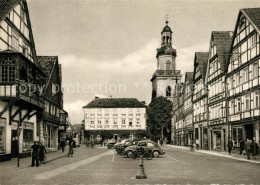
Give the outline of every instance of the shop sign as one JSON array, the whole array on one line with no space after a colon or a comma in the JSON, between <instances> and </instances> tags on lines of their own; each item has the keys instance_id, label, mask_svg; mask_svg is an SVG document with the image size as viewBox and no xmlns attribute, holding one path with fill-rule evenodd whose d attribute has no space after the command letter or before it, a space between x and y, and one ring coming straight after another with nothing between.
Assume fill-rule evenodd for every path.
<instances>
[{"instance_id":1,"label":"shop sign","mask_svg":"<svg viewBox=\"0 0 260 185\"><path fill-rule=\"evenodd\" d=\"M32 123L27 122L23 122L23 128L25 129L29 129L33 130L34 128L34 124Z\"/></svg>"},{"instance_id":2,"label":"shop sign","mask_svg":"<svg viewBox=\"0 0 260 185\"><path fill-rule=\"evenodd\" d=\"M0 118L0 125L1 127L5 127L6 123L6 119L2 118Z\"/></svg>"}]
</instances>

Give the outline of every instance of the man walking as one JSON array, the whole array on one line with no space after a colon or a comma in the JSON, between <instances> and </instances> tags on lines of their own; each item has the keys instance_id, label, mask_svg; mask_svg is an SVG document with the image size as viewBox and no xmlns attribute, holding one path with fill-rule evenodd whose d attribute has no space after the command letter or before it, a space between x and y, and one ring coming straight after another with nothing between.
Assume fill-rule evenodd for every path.
<instances>
[{"instance_id":1,"label":"man walking","mask_svg":"<svg viewBox=\"0 0 260 185\"><path fill-rule=\"evenodd\" d=\"M231 155L231 152L233 147L233 143L231 139L232 138L229 138L228 145L227 144L229 155Z\"/></svg>"},{"instance_id":2,"label":"man walking","mask_svg":"<svg viewBox=\"0 0 260 185\"><path fill-rule=\"evenodd\" d=\"M251 142L250 144L249 139L247 139L245 146L246 153L247 155L247 159L250 160L250 156Z\"/></svg>"},{"instance_id":3,"label":"man walking","mask_svg":"<svg viewBox=\"0 0 260 185\"><path fill-rule=\"evenodd\" d=\"M61 150L62 148L62 153L64 153L65 145L66 144L64 138L62 138L60 142Z\"/></svg>"},{"instance_id":4,"label":"man walking","mask_svg":"<svg viewBox=\"0 0 260 185\"><path fill-rule=\"evenodd\" d=\"M32 165L30 166L34 167L35 163L36 160L36 165L38 168L39 164L39 146L35 140L34 143L32 146Z\"/></svg>"},{"instance_id":5,"label":"man walking","mask_svg":"<svg viewBox=\"0 0 260 185\"><path fill-rule=\"evenodd\" d=\"M241 155L243 151L245 146L245 142L243 138L240 142L240 155Z\"/></svg>"},{"instance_id":6,"label":"man walking","mask_svg":"<svg viewBox=\"0 0 260 185\"><path fill-rule=\"evenodd\" d=\"M254 140L253 138L251 145L251 150L253 158L256 159L256 158L258 154L258 145Z\"/></svg>"}]
</instances>

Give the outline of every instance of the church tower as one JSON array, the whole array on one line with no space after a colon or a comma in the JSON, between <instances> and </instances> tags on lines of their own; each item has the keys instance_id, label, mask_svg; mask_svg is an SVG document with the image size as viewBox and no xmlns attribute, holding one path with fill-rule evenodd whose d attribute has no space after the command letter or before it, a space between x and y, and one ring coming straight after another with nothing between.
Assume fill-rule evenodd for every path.
<instances>
[{"instance_id":1,"label":"church tower","mask_svg":"<svg viewBox=\"0 0 260 185\"><path fill-rule=\"evenodd\" d=\"M157 62L157 69L153 75L151 80L152 84L152 99L153 99L160 96L166 97L170 100L172 101L174 91L175 87L176 84L181 82L181 77L180 70L176 70L176 51L177 50L172 47L172 31L170 27L168 25L168 20L165 21L166 25L163 29L161 33L161 47L157 49L157 56L156 54Z\"/></svg>"}]
</instances>

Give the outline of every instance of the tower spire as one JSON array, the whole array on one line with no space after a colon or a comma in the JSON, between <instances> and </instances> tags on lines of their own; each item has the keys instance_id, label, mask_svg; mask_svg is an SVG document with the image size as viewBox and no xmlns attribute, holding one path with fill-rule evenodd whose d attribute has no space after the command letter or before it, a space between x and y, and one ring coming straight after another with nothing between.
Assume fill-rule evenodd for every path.
<instances>
[{"instance_id":1,"label":"tower spire","mask_svg":"<svg viewBox=\"0 0 260 185\"><path fill-rule=\"evenodd\" d=\"M166 23L167 26L169 22L169 19L168 21L169 16L170 15L166 14L165 19L166 19L165 23Z\"/></svg>"}]
</instances>

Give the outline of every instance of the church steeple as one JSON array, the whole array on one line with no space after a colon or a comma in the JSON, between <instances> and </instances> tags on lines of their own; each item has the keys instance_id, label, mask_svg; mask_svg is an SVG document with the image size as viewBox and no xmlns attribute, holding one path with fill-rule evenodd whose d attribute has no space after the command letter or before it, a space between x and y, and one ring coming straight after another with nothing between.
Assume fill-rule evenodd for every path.
<instances>
[{"instance_id":1,"label":"church steeple","mask_svg":"<svg viewBox=\"0 0 260 185\"><path fill-rule=\"evenodd\" d=\"M168 25L169 21L167 20L165 21L166 25L163 29L161 33L161 46L168 46L166 45L171 46L172 44L172 33L171 29Z\"/></svg>"}]
</instances>

